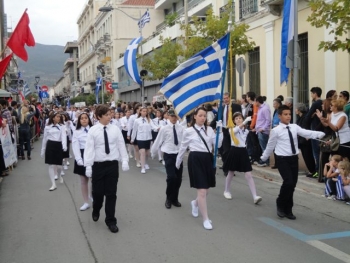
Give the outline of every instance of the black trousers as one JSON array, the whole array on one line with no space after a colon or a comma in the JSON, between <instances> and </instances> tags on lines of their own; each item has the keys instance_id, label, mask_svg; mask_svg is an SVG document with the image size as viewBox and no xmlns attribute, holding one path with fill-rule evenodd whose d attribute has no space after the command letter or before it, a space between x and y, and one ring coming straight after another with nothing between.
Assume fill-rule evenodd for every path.
<instances>
[{"instance_id":1,"label":"black trousers","mask_svg":"<svg viewBox=\"0 0 350 263\"><path fill-rule=\"evenodd\" d=\"M293 202L293 196L294 192L298 179L298 156L296 155L294 156L277 156L276 164L279 172L283 180L282 186L281 186L279 195L276 201L278 208L288 214L292 212Z\"/></svg>"},{"instance_id":2,"label":"black trousers","mask_svg":"<svg viewBox=\"0 0 350 263\"><path fill-rule=\"evenodd\" d=\"M299 148L301 150L302 156L304 160L306 166L309 172L313 174L319 171L316 171L316 165L312 150L311 140L307 140L309 141L304 142L304 144L300 145Z\"/></svg>"},{"instance_id":3,"label":"black trousers","mask_svg":"<svg viewBox=\"0 0 350 263\"><path fill-rule=\"evenodd\" d=\"M108 226L117 224L117 220L115 216L115 209L117 197L117 185L119 176L118 161L107 161L103 162L95 162L92 168L92 185L93 207L93 214L99 214L100 210L102 207L104 199L104 195L106 197L105 210L106 217L105 222Z\"/></svg>"},{"instance_id":4,"label":"black trousers","mask_svg":"<svg viewBox=\"0 0 350 263\"><path fill-rule=\"evenodd\" d=\"M177 154L170 154L164 153L163 157L164 159L167 176L166 183L167 181L166 195L168 200L174 202L178 201L179 190L181 186L182 181L183 165L182 163L179 169L175 167Z\"/></svg>"},{"instance_id":5,"label":"black trousers","mask_svg":"<svg viewBox=\"0 0 350 263\"><path fill-rule=\"evenodd\" d=\"M222 154L221 152L222 157L223 167L226 160L231 147L231 140L229 130L227 128L223 128L223 134L222 149ZM224 171L225 173L229 171Z\"/></svg>"},{"instance_id":6,"label":"black trousers","mask_svg":"<svg viewBox=\"0 0 350 263\"><path fill-rule=\"evenodd\" d=\"M30 128L28 127L27 129L23 129L19 128L18 133L19 131L19 145L20 143L19 152L20 156L24 156L24 152L23 148L25 143L26 145L27 155L30 156L31 154L30 136Z\"/></svg>"},{"instance_id":7,"label":"black trousers","mask_svg":"<svg viewBox=\"0 0 350 263\"><path fill-rule=\"evenodd\" d=\"M247 144L247 148L248 154L254 162L255 161L259 161L262 154L262 151L259 142L257 134L255 132L249 131L246 142Z\"/></svg>"}]
</instances>

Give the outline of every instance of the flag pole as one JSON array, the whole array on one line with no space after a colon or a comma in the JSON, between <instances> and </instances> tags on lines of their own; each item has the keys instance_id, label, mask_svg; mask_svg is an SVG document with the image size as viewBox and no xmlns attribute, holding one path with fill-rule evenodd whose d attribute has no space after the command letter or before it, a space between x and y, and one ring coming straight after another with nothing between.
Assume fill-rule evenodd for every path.
<instances>
[{"instance_id":1,"label":"flag pole","mask_svg":"<svg viewBox=\"0 0 350 263\"><path fill-rule=\"evenodd\" d=\"M223 73L221 81L221 90L219 106L218 117L218 121L222 119L222 114L223 108L222 103L223 105L223 96L225 83L226 71L227 60L228 50L231 43L230 42L230 35L232 23L232 11L230 14L230 18L228 22L228 45L226 49L225 60L223 64ZM216 140L214 152L213 168L217 167L216 166L216 162L218 149L219 136L220 132L220 128L217 128L216 131Z\"/></svg>"},{"instance_id":2,"label":"flag pole","mask_svg":"<svg viewBox=\"0 0 350 263\"><path fill-rule=\"evenodd\" d=\"M297 108L297 104L299 100L299 53L298 32L298 0L294 1L294 33L293 58L293 109ZM292 114L294 123L296 123L296 114L295 110L293 110Z\"/></svg>"}]
</instances>

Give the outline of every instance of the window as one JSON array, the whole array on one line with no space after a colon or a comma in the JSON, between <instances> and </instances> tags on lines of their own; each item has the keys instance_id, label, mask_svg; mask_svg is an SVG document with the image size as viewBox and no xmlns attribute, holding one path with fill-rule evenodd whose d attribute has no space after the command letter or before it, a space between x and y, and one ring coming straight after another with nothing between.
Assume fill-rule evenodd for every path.
<instances>
[{"instance_id":1,"label":"window","mask_svg":"<svg viewBox=\"0 0 350 263\"><path fill-rule=\"evenodd\" d=\"M261 48L257 47L253 50L248 52L249 68L249 91L252 91L256 93L254 94L260 95L260 49Z\"/></svg>"},{"instance_id":2,"label":"window","mask_svg":"<svg viewBox=\"0 0 350 263\"><path fill-rule=\"evenodd\" d=\"M253 13L257 12L258 10L258 5L257 1L259 0L239 0L239 18L241 19L246 17Z\"/></svg>"}]
</instances>

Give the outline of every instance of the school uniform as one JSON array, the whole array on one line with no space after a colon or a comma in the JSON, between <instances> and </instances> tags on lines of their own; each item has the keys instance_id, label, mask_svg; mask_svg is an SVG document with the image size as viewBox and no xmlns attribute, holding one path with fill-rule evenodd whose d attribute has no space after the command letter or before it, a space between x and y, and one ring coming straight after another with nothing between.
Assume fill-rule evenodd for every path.
<instances>
[{"instance_id":1,"label":"school uniform","mask_svg":"<svg viewBox=\"0 0 350 263\"><path fill-rule=\"evenodd\" d=\"M120 120L118 119L111 119L110 124L117 126L121 131L121 127Z\"/></svg>"},{"instance_id":2,"label":"school uniform","mask_svg":"<svg viewBox=\"0 0 350 263\"><path fill-rule=\"evenodd\" d=\"M176 161L176 166L179 167L183 159L183 157L188 147L190 149L190 153L188 157L188 169L190 180L190 187L198 189L206 189L216 186L216 180L215 175L213 172L213 158L212 154L208 152L207 148L195 129L199 131L203 138L206 142L210 150L215 147L216 139L216 135L213 129L209 126L198 126L197 124L193 125L195 126L187 128L184 132L179 152ZM223 137L221 132L219 135L218 147L221 147Z\"/></svg>"},{"instance_id":3,"label":"school uniform","mask_svg":"<svg viewBox=\"0 0 350 263\"><path fill-rule=\"evenodd\" d=\"M125 144L130 144L130 140L126 138L129 136L127 135L128 133L128 128L129 124L130 116L128 117L125 116L120 119L120 123L121 129Z\"/></svg>"},{"instance_id":4,"label":"school uniform","mask_svg":"<svg viewBox=\"0 0 350 263\"><path fill-rule=\"evenodd\" d=\"M277 213L279 217L286 217L290 219L296 219L292 212L294 190L296 186L298 178L298 156L299 152L298 145L298 135L310 139L315 139L325 137L323 132L314 131L303 129L296 124L285 124L280 122L278 126L272 129L270 135L266 148L261 157L261 161L267 161L274 149L276 156L276 165L283 180L279 195L276 201L277 205Z\"/></svg>"},{"instance_id":5,"label":"school uniform","mask_svg":"<svg viewBox=\"0 0 350 263\"><path fill-rule=\"evenodd\" d=\"M132 132L131 137L131 141L137 141L138 148L140 149L144 149L149 150L150 148L150 144L152 139L152 135L151 131L154 130L158 130L158 128L154 125L152 121L148 121L148 119L146 118L140 117L134 121L133 129Z\"/></svg>"},{"instance_id":6,"label":"school uniform","mask_svg":"<svg viewBox=\"0 0 350 263\"><path fill-rule=\"evenodd\" d=\"M63 159L71 157L70 156L69 152L70 148L69 150L70 144L71 139L72 141L72 133L70 125L71 121L68 121L64 123L65 129L66 129L67 145L67 150L63 152Z\"/></svg>"},{"instance_id":7,"label":"school uniform","mask_svg":"<svg viewBox=\"0 0 350 263\"><path fill-rule=\"evenodd\" d=\"M90 128L88 125L86 128L82 127L78 130L74 130L72 140L72 147L75 158L75 161L73 173L83 176L85 176L85 174L86 170L84 166L81 166L76 163L79 161L83 161L84 153L84 151L86 143L88 131Z\"/></svg>"},{"instance_id":8,"label":"school uniform","mask_svg":"<svg viewBox=\"0 0 350 263\"><path fill-rule=\"evenodd\" d=\"M109 124L105 126L99 123L89 129L86 142L84 154L84 167L92 167L92 185L93 207L93 219L97 221L103 204L104 196L106 197L105 208L106 217L105 222L107 226L115 225L117 224L117 220L115 216L115 208L117 196L117 187L119 176L119 172L118 161L120 161L128 163L129 158L126 150L124 141L120 130L114 125Z\"/></svg>"},{"instance_id":9,"label":"school uniform","mask_svg":"<svg viewBox=\"0 0 350 263\"><path fill-rule=\"evenodd\" d=\"M165 167L167 175L167 179L166 180L167 184L166 193L167 200L170 204L169 207L172 204L179 207L178 196L182 181L183 166L182 162L178 170L175 165L180 146L183 136L184 128L180 125L176 123L175 125L171 123L161 128L156 139L153 144L151 149L152 155L157 155L159 147L164 154Z\"/></svg>"},{"instance_id":10,"label":"school uniform","mask_svg":"<svg viewBox=\"0 0 350 263\"><path fill-rule=\"evenodd\" d=\"M249 133L249 130L244 128L242 129L238 126L237 126L232 129L232 131L239 142L237 146L232 139L231 135L230 133L231 141L231 147L229 151L228 152L226 162L224 163L223 170L228 171L248 172L252 171L252 168L249 157L246 147L246 140Z\"/></svg>"},{"instance_id":11,"label":"school uniform","mask_svg":"<svg viewBox=\"0 0 350 263\"><path fill-rule=\"evenodd\" d=\"M163 126L165 126L165 124L163 120L158 118L157 116L156 118L152 119L153 124L157 127L160 128ZM158 130L156 131L152 130L152 141L155 141L159 132Z\"/></svg>"},{"instance_id":12,"label":"school uniform","mask_svg":"<svg viewBox=\"0 0 350 263\"><path fill-rule=\"evenodd\" d=\"M131 139L131 135L132 133L135 120L138 118L138 114L136 114L138 113L134 114L129 117L128 128L127 137L130 137ZM137 144L137 140L138 139L134 140L132 144L135 145L139 145Z\"/></svg>"},{"instance_id":13,"label":"school uniform","mask_svg":"<svg viewBox=\"0 0 350 263\"><path fill-rule=\"evenodd\" d=\"M62 165L63 153L63 149L67 149L67 135L65 127L65 125L58 124L54 125L55 124L51 124L46 126L45 127L44 132L44 136L42 144L42 148L41 152L46 154L45 155L45 162L46 164L55 165Z\"/></svg>"}]
</instances>

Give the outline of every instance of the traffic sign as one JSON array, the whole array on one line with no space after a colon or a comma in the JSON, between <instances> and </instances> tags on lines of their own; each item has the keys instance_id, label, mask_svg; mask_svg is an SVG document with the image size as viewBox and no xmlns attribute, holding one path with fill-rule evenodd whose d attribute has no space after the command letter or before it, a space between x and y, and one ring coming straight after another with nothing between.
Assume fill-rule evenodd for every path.
<instances>
[{"instance_id":1,"label":"traffic sign","mask_svg":"<svg viewBox=\"0 0 350 263\"><path fill-rule=\"evenodd\" d=\"M41 89L43 92L47 92L48 91L48 87L45 85L41 87Z\"/></svg>"},{"instance_id":2,"label":"traffic sign","mask_svg":"<svg viewBox=\"0 0 350 263\"><path fill-rule=\"evenodd\" d=\"M118 89L118 83L116 82L114 83L112 83L112 88L113 90Z\"/></svg>"}]
</instances>

